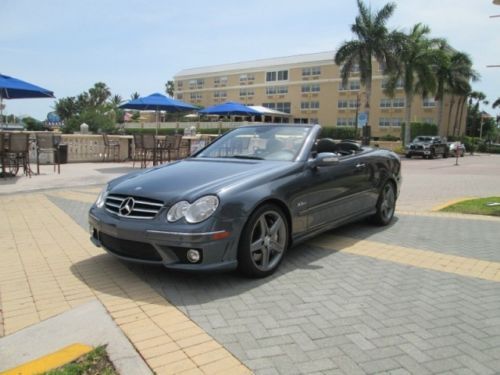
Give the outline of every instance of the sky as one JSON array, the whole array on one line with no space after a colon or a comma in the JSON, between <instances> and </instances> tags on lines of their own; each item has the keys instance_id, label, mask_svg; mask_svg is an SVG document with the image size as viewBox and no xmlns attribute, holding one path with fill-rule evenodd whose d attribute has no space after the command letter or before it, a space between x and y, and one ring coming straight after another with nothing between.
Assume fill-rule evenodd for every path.
<instances>
[{"instance_id":1,"label":"sky","mask_svg":"<svg viewBox=\"0 0 500 375\"><path fill-rule=\"evenodd\" d=\"M0 73L18 78L54 91L56 98L75 96L91 87L98 81L105 82L113 93L128 99L133 92L148 95L155 92L164 92L164 84L182 69L259 59L335 50L344 41L352 39L350 27L357 13L356 0L252 0L243 2L231 0L190 0L178 1L156 0L83 0L79 1L57 0L0 0ZM492 104L500 95L500 68L487 68L486 65L500 65L500 18L490 18L500 14L500 6L493 5L492 0L399 0L388 27L407 32L413 24L420 22L431 26L432 36L446 38L453 47L470 55L474 62L474 67L481 75L481 80L473 84L473 89L484 92ZM51 99L4 100L6 113L18 116L30 115L41 120L53 109L55 100ZM375 11L389 1L383 0L365 0ZM492 114L500 114L500 109L494 110L489 106L483 108Z\"/></svg>"}]
</instances>

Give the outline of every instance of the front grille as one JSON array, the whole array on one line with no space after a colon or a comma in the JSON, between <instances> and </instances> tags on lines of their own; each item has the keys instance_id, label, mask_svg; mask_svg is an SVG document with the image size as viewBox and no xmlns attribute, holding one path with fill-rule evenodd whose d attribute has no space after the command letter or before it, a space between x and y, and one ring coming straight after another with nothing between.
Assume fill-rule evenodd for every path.
<instances>
[{"instance_id":1,"label":"front grille","mask_svg":"<svg viewBox=\"0 0 500 375\"><path fill-rule=\"evenodd\" d=\"M102 245L111 252L121 256L140 260L157 261L161 261L162 258L151 244L121 239L113 237L101 232L99 235L99 238Z\"/></svg>"},{"instance_id":2,"label":"front grille","mask_svg":"<svg viewBox=\"0 0 500 375\"><path fill-rule=\"evenodd\" d=\"M136 219L153 219L158 213L163 206L163 202L146 198L121 195L108 195L105 202L105 207L107 211L115 214L121 217Z\"/></svg>"},{"instance_id":3,"label":"front grille","mask_svg":"<svg viewBox=\"0 0 500 375\"><path fill-rule=\"evenodd\" d=\"M411 149L418 150L422 150L423 148L423 146L421 145L411 145Z\"/></svg>"}]
</instances>

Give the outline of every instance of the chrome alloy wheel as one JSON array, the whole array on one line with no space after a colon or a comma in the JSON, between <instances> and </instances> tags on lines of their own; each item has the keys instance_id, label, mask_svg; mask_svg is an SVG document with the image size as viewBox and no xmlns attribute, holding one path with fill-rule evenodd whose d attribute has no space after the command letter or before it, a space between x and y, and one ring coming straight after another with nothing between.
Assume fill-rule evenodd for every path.
<instances>
[{"instance_id":1,"label":"chrome alloy wheel","mask_svg":"<svg viewBox=\"0 0 500 375\"><path fill-rule=\"evenodd\" d=\"M382 193L382 200L380 206L380 212L382 217L384 221L390 221L394 213L395 207L395 194L394 189L392 184L388 183L384 187Z\"/></svg>"},{"instance_id":2,"label":"chrome alloy wheel","mask_svg":"<svg viewBox=\"0 0 500 375\"><path fill-rule=\"evenodd\" d=\"M284 253L287 241L287 227L281 215L277 211L270 210L264 212L256 221L251 232L250 251L251 259L256 268L262 271L268 271L274 268L280 261Z\"/></svg>"}]
</instances>

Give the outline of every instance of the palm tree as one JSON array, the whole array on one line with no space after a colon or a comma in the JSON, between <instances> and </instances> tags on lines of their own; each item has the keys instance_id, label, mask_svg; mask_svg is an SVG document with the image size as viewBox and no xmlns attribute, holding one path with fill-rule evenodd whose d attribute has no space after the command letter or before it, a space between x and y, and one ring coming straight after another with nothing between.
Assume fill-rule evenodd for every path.
<instances>
[{"instance_id":1,"label":"palm tree","mask_svg":"<svg viewBox=\"0 0 500 375\"><path fill-rule=\"evenodd\" d=\"M134 100L140 98L140 94L137 92L135 92L131 94L131 100Z\"/></svg>"},{"instance_id":2,"label":"palm tree","mask_svg":"<svg viewBox=\"0 0 500 375\"><path fill-rule=\"evenodd\" d=\"M447 93L453 92L454 87L460 86L464 87L466 82L479 80L479 75L472 67L472 61L468 54L456 51L451 48L446 41L442 41L435 54L434 67L434 71L437 82L437 86L435 98L438 103L438 133L442 127L444 104L444 98Z\"/></svg>"},{"instance_id":3,"label":"palm tree","mask_svg":"<svg viewBox=\"0 0 500 375\"><path fill-rule=\"evenodd\" d=\"M165 85L165 91L169 97L173 97L174 95L174 81L169 79Z\"/></svg>"},{"instance_id":4,"label":"palm tree","mask_svg":"<svg viewBox=\"0 0 500 375\"><path fill-rule=\"evenodd\" d=\"M394 41L401 35L389 32L386 26L387 21L393 13L396 6L395 3L388 3L382 9L377 12L373 12L364 4L362 0L357 0L359 14L355 17L355 22L351 27L352 32L356 35L356 39L342 43L335 55L334 60L337 65L342 66L341 71L342 84L346 85L355 65L359 66L359 71L361 84L365 87L366 99L366 112L369 121L369 106L371 93L373 68L372 67L372 58L375 58L380 65L386 67L389 72L393 69L395 60L394 55Z\"/></svg>"},{"instance_id":5,"label":"palm tree","mask_svg":"<svg viewBox=\"0 0 500 375\"><path fill-rule=\"evenodd\" d=\"M117 94L116 94L112 96L110 100L110 103L115 109L119 107L123 102L123 100L121 96Z\"/></svg>"},{"instance_id":6,"label":"palm tree","mask_svg":"<svg viewBox=\"0 0 500 375\"><path fill-rule=\"evenodd\" d=\"M94 107L97 107L102 106L111 95L111 91L110 90L105 83L101 82L94 83L94 87L90 88L88 92L90 105Z\"/></svg>"},{"instance_id":7,"label":"palm tree","mask_svg":"<svg viewBox=\"0 0 500 375\"><path fill-rule=\"evenodd\" d=\"M499 99L498 97L492 105L492 109L493 107L495 110L495 108L500 106L500 96Z\"/></svg>"},{"instance_id":8,"label":"palm tree","mask_svg":"<svg viewBox=\"0 0 500 375\"><path fill-rule=\"evenodd\" d=\"M431 63L433 59L433 47L438 41L434 39L428 39L427 35L431 32L429 27L419 23L414 25L409 34L407 34L402 42L398 47L398 60L395 68L389 75L388 85L386 91L392 97L398 81L402 81L406 98L405 129L405 143L409 143L411 131L410 130L412 102L415 94L420 93L423 97L427 96L429 92L434 92L436 85L436 81L432 70Z\"/></svg>"}]
</instances>

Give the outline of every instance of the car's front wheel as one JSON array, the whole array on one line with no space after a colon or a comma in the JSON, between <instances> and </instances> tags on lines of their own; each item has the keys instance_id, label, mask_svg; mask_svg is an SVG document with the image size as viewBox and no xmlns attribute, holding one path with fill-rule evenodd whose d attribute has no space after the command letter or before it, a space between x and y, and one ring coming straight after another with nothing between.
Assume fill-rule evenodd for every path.
<instances>
[{"instance_id":1,"label":"car's front wheel","mask_svg":"<svg viewBox=\"0 0 500 375\"><path fill-rule=\"evenodd\" d=\"M374 223L382 226L387 225L391 222L394 215L396 202L396 192L393 183L388 181L384 185L379 195L376 207L376 212L372 218Z\"/></svg>"},{"instance_id":2,"label":"car's front wheel","mask_svg":"<svg viewBox=\"0 0 500 375\"><path fill-rule=\"evenodd\" d=\"M282 260L288 245L288 224L285 216L281 209L277 206L272 204L265 204L253 212L246 224L240 239L238 254L238 263L240 271L246 275L252 277L265 277L273 273L278 267Z\"/></svg>"}]
</instances>

